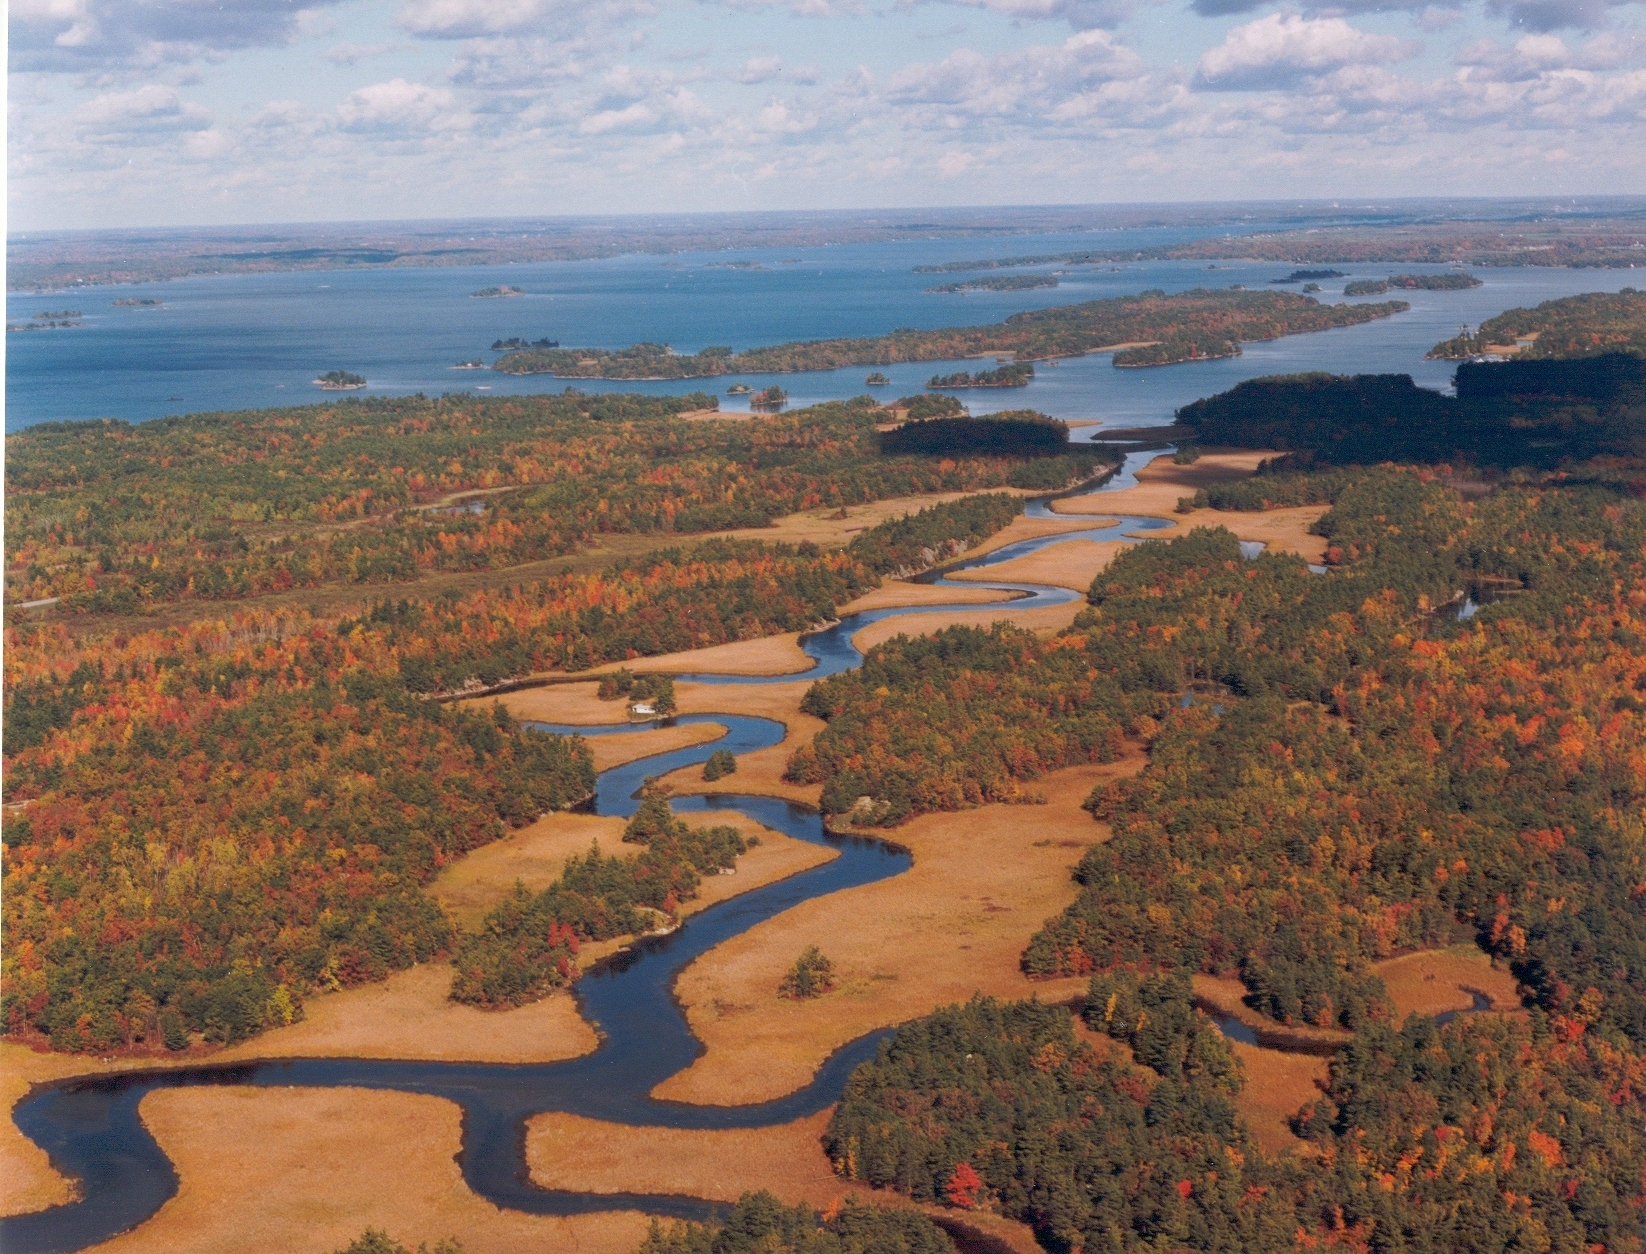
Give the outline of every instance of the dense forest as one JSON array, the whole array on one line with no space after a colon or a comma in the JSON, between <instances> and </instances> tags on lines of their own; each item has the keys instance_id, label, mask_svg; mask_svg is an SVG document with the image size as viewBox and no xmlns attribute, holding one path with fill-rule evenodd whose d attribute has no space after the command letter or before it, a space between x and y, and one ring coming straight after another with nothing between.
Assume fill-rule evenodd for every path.
<instances>
[{"instance_id":1,"label":"dense forest","mask_svg":"<svg viewBox=\"0 0 1646 1254\"><path fill-rule=\"evenodd\" d=\"M1358 324L1406 310L1406 302L1322 305L1312 298L1292 293L1197 289L1172 295L1156 288L1139 294L1013 314L1000 324L927 330L902 329L881 337L795 342L731 353L729 349L709 349L695 355L673 355L662 345L639 345L623 350L558 350L509 354L494 365L507 373L548 373L567 378L697 378L731 373L792 372L905 362L950 360L990 353L1013 353L1020 362L1079 355L1120 344L1168 340L1202 355L1227 355L1225 345Z\"/></svg>"},{"instance_id":2,"label":"dense forest","mask_svg":"<svg viewBox=\"0 0 1646 1254\"><path fill-rule=\"evenodd\" d=\"M1532 339L1532 344L1518 349L1517 358L1574 358L1617 352L1646 354L1646 291L1624 286L1617 294L1592 293L1546 301L1533 308L1514 308L1481 323L1473 335L1463 334L1436 345L1427 355L1432 358L1463 359L1504 347L1513 348L1519 340Z\"/></svg>"},{"instance_id":3,"label":"dense forest","mask_svg":"<svg viewBox=\"0 0 1646 1254\"><path fill-rule=\"evenodd\" d=\"M1081 899L1033 940L1023 960L1031 973L1080 973L1116 966L1177 966L1242 979L1252 1007L1277 1020L1360 1027L1387 1019L1387 1002L1368 964L1395 953L1447 943L1462 929L1505 959L1556 1024L1590 1023L1616 1043L1646 1044L1646 917L1641 916L1639 831L1615 799L1638 794L1639 702L1646 509L1625 483L1507 485L1468 509L1429 473L1380 469L1339 484L1322 526L1336 572L1320 577L1289 555L1244 560L1228 533L1207 531L1126 551L1092 585L1089 608L1070 632L1046 642L1014 629L952 629L927 640L896 639L872 651L861 671L819 681L805 703L830 725L791 761L791 775L822 781L824 810L872 823L992 800L1033 800L1032 780L1056 766L1111 757L1128 736L1150 744L1151 768L1094 794L1089 806L1114 832L1080 864ZM1467 587L1499 594L1466 624L1454 615Z\"/></svg>"},{"instance_id":4,"label":"dense forest","mask_svg":"<svg viewBox=\"0 0 1646 1254\"><path fill-rule=\"evenodd\" d=\"M1002 276L946 283L923 289L928 293L960 293L977 290L998 291L1016 291L1058 287L1059 282L1055 275L1024 275L1020 276Z\"/></svg>"},{"instance_id":5,"label":"dense forest","mask_svg":"<svg viewBox=\"0 0 1646 1254\"><path fill-rule=\"evenodd\" d=\"M1029 410L1013 410L980 417L946 417L914 420L880 434L881 450L888 455L933 454L982 456L987 455L1045 456L1062 453L1070 457L1085 457L1091 465L1114 455L1102 449L1071 450L1068 445L1068 427L1064 423Z\"/></svg>"},{"instance_id":6,"label":"dense forest","mask_svg":"<svg viewBox=\"0 0 1646 1254\"><path fill-rule=\"evenodd\" d=\"M1060 487L1090 472L1091 454L1034 463L1000 447L956 458L882 454L875 424L886 415L867 398L734 424L680 421L679 412L714 406L714 397L586 396L570 392L559 396L507 398L394 398L250 413L194 415L134 425L115 422L46 424L9 436L6 471L6 596L11 602L60 596L66 609L132 612L175 600L230 600L331 584L364 585L413 581L431 572L493 570L574 552L600 533L685 533L765 525L782 514L917 493L1011 486Z\"/></svg>"},{"instance_id":7,"label":"dense forest","mask_svg":"<svg viewBox=\"0 0 1646 1254\"><path fill-rule=\"evenodd\" d=\"M964 1209L988 1207L1031 1224L1047 1249L1125 1251L1188 1250L1254 1254L1313 1249L1441 1254L1516 1254L1529 1249L1640 1254L1642 1131L1642 1063L1591 1034L1562 1032L1538 1011L1525 1019L1474 1016L1441 1028L1415 1018L1402 1029L1367 1029L1333 1060L1328 1090L1300 1116L1310 1154L1271 1158L1245 1137L1230 1100L1244 1082L1225 1042L1186 998L1184 980L1094 980L1084 1017L1097 1031L1134 1045L1135 1059L1077 1038L1063 1007L975 1000L904 1027L876 1060L857 1069L825 1135L825 1146L843 1176Z\"/></svg>"},{"instance_id":8,"label":"dense forest","mask_svg":"<svg viewBox=\"0 0 1646 1254\"><path fill-rule=\"evenodd\" d=\"M594 789L587 746L419 696L484 688L510 677L801 629L823 619L891 571L993 533L1019 512L1016 499L990 494L870 528L844 553L720 540L659 552L598 572L431 600L384 600L344 618L241 610L226 619L96 637L71 634L62 622L11 624L6 634L4 859L7 930L0 1015L6 1033L68 1050L184 1048L193 1040L230 1042L294 1019L311 992L360 983L458 948L457 997L482 1005L514 1004L565 979L580 941L649 927L742 846L731 832L663 830L636 859L590 851L547 896L504 903L479 937L461 938L422 886L454 858Z\"/></svg>"},{"instance_id":9,"label":"dense forest","mask_svg":"<svg viewBox=\"0 0 1646 1254\"><path fill-rule=\"evenodd\" d=\"M824 782L825 807L862 825L991 800L1034 801L1033 779L1061 764L1103 759L1128 738L1149 746L1147 770L1097 789L1086 805L1113 833L1078 865L1079 900L1034 938L1023 958L1030 974L1091 974L1085 1023L1117 1044L1107 1052L1075 1037L1062 1008L974 1002L908 1026L852 1079L825 1142L841 1173L928 1200L993 1207L1033 1224L1050 1248L1280 1250L1322 1246L1461 1254L1532 1249L1640 1252L1646 1152L1646 924L1640 818L1646 674L1646 510L1626 473L1599 469L1509 480L1471 505L1427 468L1260 475L1233 503L1328 499L1329 574L1313 575L1293 556L1242 557L1232 535L1212 530L1128 550L1097 578L1074 628L1048 640L1008 629L960 629L879 645L860 672L818 682L806 703L830 724L790 767ZM1273 1160L1246 1139L1230 1101L1244 1082L1215 1026L1193 1008L1187 976L1201 972L1240 979L1253 1009L1280 1022L1346 1026L1355 1034L1332 1060L1329 1084L1293 1120L1310 1152ZM1396 1024L1373 961L1471 936L1519 977L1529 1011ZM1469 620L1456 615L1465 588L1496 596Z\"/></svg>"},{"instance_id":10,"label":"dense forest","mask_svg":"<svg viewBox=\"0 0 1646 1254\"><path fill-rule=\"evenodd\" d=\"M1192 428L1199 442L1296 451L1319 463L1374 463L1387 459L1437 463L1459 461L1475 465L1553 467L1601 456L1638 456L1646 452L1646 357L1612 353L1570 361L1465 362L1458 367L1456 397L1416 387L1409 375L1343 376L1316 374L1266 377L1243 382L1227 392L1180 408L1176 421Z\"/></svg>"}]
</instances>

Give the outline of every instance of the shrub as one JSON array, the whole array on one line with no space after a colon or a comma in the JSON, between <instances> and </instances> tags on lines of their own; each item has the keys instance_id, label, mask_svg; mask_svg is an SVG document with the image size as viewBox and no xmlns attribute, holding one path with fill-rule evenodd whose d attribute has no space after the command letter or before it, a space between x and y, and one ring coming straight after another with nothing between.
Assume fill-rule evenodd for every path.
<instances>
[{"instance_id":1,"label":"shrub","mask_svg":"<svg viewBox=\"0 0 1646 1254\"><path fill-rule=\"evenodd\" d=\"M829 991L834 987L833 965L814 944L803 951L790 971L786 974L779 987L779 995L794 1000L811 999Z\"/></svg>"},{"instance_id":2,"label":"shrub","mask_svg":"<svg viewBox=\"0 0 1646 1254\"><path fill-rule=\"evenodd\" d=\"M713 782L736 772L737 764L735 756L730 750L721 749L713 752L703 766L703 780Z\"/></svg>"}]
</instances>

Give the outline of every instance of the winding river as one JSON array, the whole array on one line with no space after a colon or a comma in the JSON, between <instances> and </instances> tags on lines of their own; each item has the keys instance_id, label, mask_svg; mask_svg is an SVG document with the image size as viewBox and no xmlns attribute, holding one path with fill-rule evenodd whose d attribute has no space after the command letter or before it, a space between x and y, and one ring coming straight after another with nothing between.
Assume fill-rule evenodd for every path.
<instances>
[{"instance_id":1,"label":"winding river","mask_svg":"<svg viewBox=\"0 0 1646 1254\"><path fill-rule=\"evenodd\" d=\"M348 1059L295 1059L100 1075L41 1085L14 1108L16 1125L49 1154L56 1169L80 1182L79 1201L0 1221L0 1246L9 1254L58 1254L96 1244L147 1220L178 1190L177 1173L139 1117L140 1101L156 1089L206 1085L352 1087L432 1095L456 1103L462 1110L461 1170L471 1189L499 1206L535 1214L564 1215L633 1208L671 1217L706 1219L723 1207L683 1196L574 1193L533 1186L524 1157L525 1120L554 1110L627 1125L696 1129L752 1128L784 1123L818 1112L838 1099L852 1070L873 1055L890 1028L850 1042L830 1057L807 1086L776 1101L746 1106L704 1106L654 1100L649 1092L703 1053L671 991L676 977L691 961L723 942L804 901L899 874L912 864L907 852L879 841L831 836L812 809L769 797L718 794L673 799L678 812L733 810L795 839L831 846L840 855L823 865L708 907L668 936L646 938L584 975L574 987L583 1012L602 1036L596 1051L573 1060L527 1065ZM643 779L703 761L717 748L741 754L781 743L785 727L773 720L737 715L685 715L679 723L715 723L728 728L724 738L617 766L599 776L595 805L600 814L628 816ZM680 679L715 684L775 683L823 677L856 667L862 659L851 638L869 624L894 616L1001 608L995 602L877 610L850 615L801 642L816 665L802 675L759 677L689 674ZM1125 538L1172 524L1160 518L1122 517L1105 525L1035 538L1004 547L955 569L988 568L1068 540ZM991 588L1014 592L1013 610L1066 604L1081 595L1073 590L1015 582L977 583L937 577L933 582L960 588ZM1097 492L1135 485L1135 470L1160 453L1135 453ZM610 728L539 725L553 731L588 735L635 729L625 724ZM1041 497L1028 505L1029 518L1056 518Z\"/></svg>"}]
</instances>

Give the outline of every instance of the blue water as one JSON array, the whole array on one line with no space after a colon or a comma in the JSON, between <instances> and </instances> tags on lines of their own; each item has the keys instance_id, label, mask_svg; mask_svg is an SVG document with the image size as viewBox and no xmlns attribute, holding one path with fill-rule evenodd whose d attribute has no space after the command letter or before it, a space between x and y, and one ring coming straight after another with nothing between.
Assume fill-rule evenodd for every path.
<instances>
[{"instance_id":1,"label":"blue water","mask_svg":"<svg viewBox=\"0 0 1646 1254\"><path fill-rule=\"evenodd\" d=\"M944 241L919 241L476 267L230 275L43 294L7 294L8 322L48 310L79 309L84 328L7 334L6 430L50 420L110 417L139 421L170 414L302 404L326 397L310 381L325 370L348 369L369 379L364 396L466 391L493 396L562 391L570 381L450 369L458 360L495 358L488 345L501 337L554 338L566 345L617 347L652 339L687 353L715 343L742 349L783 341L995 322L1016 311L1134 293L1238 284L1260 289L1291 267L1269 263L1142 262L1071 269L1057 289L938 295L923 288L969 275L917 275L912 266L981 256L1172 243L1196 232L1164 229ZM1453 367L1421 360L1433 343L1508 307L1639 282L1633 271L1505 269L1478 271L1486 286L1466 292L1401 292L1413 310L1372 324L1248 345L1242 358L1141 370L1115 370L1106 354L1041 366L1028 388L961 392L974 413L1030 406L1060 418L1134 426L1169 422L1174 408L1257 375L1304 370L1410 372L1423 386L1447 387ZM794 406L863 394L866 367L780 376ZM576 381L579 389L674 394L711 389L726 410L747 410L747 399L724 396L737 376L673 383ZM892 382L874 393L886 398L917 392L933 374L978 367L974 360L883 367ZM521 298L473 299L468 293L502 283L526 289ZM1341 266L1354 278L1442 267ZM162 299L160 308L115 308L116 298ZM709 262L756 261L764 269L739 271ZM1340 301L1343 280L1332 280L1320 298Z\"/></svg>"}]
</instances>

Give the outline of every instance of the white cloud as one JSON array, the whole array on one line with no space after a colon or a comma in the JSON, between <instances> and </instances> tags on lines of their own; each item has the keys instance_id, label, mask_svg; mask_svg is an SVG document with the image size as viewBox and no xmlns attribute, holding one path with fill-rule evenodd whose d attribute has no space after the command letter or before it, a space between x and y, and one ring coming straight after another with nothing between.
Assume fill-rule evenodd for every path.
<instances>
[{"instance_id":1,"label":"white cloud","mask_svg":"<svg viewBox=\"0 0 1646 1254\"><path fill-rule=\"evenodd\" d=\"M1109 89L1113 84L1146 78L1149 72L1139 55L1108 32L1095 30L1078 33L1059 46L1038 45L988 58L970 49L958 49L939 63L909 66L892 77L885 92L894 103L944 111L958 117L1015 118L1022 121L1043 121L1075 99Z\"/></svg>"},{"instance_id":2,"label":"white cloud","mask_svg":"<svg viewBox=\"0 0 1646 1254\"><path fill-rule=\"evenodd\" d=\"M1043 20L1063 20L1079 30L1114 27L1138 10L1137 0L958 0L963 4L1004 14L1020 21Z\"/></svg>"},{"instance_id":3,"label":"white cloud","mask_svg":"<svg viewBox=\"0 0 1646 1254\"><path fill-rule=\"evenodd\" d=\"M1289 87L1305 77L1357 65L1380 65L1414 56L1421 46L1396 37L1367 34L1340 18L1309 19L1290 13L1277 13L1231 29L1222 44L1208 51L1200 60L1195 85L1209 90L1266 91Z\"/></svg>"},{"instance_id":4,"label":"white cloud","mask_svg":"<svg viewBox=\"0 0 1646 1254\"><path fill-rule=\"evenodd\" d=\"M404 45L386 42L364 45L347 42L340 42L329 49L323 54L327 60L335 64L352 66L363 60L379 57L399 50Z\"/></svg>"},{"instance_id":5,"label":"white cloud","mask_svg":"<svg viewBox=\"0 0 1646 1254\"><path fill-rule=\"evenodd\" d=\"M736 81L746 84L757 84L767 82L779 77L782 72L781 58L772 56L748 59L734 75Z\"/></svg>"},{"instance_id":6,"label":"white cloud","mask_svg":"<svg viewBox=\"0 0 1646 1254\"><path fill-rule=\"evenodd\" d=\"M472 39L461 45L448 70L448 77L457 86L488 91L537 91L562 80L579 78L587 72L595 46L587 39L498 39Z\"/></svg>"},{"instance_id":7,"label":"white cloud","mask_svg":"<svg viewBox=\"0 0 1646 1254\"><path fill-rule=\"evenodd\" d=\"M337 117L344 129L354 131L411 131L428 129L451 114L453 98L451 90L410 82L398 77L389 81L360 88L349 94L338 106Z\"/></svg>"},{"instance_id":8,"label":"white cloud","mask_svg":"<svg viewBox=\"0 0 1646 1254\"><path fill-rule=\"evenodd\" d=\"M544 38L608 26L656 13L656 6L647 0L408 0L399 14L399 24L414 35L446 39L460 39L504 35Z\"/></svg>"},{"instance_id":9,"label":"white cloud","mask_svg":"<svg viewBox=\"0 0 1646 1254\"><path fill-rule=\"evenodd\" d=\"M287 44L310 24L315 10L339 0L315 0L314 4L298 5L286 0L236 0L232 3L206 3L196 0L14 0L9 7L10 54L12 69L100 73L120 72L222 55L241 48Z\"/></svg>"},{"instance_id":10,"label":"white cloud","mask_svg":"<svg viewBox=\"0 0 1646 1254\"><path fill-rule=\"evenodd\" d=\"M199 106L183 101L175 89L156 84L129 91L99 95L76 111L75 117L83 133L109 138L171 132L201 131L210 126L210 117Z\"/></svg>"}]
</instances>

